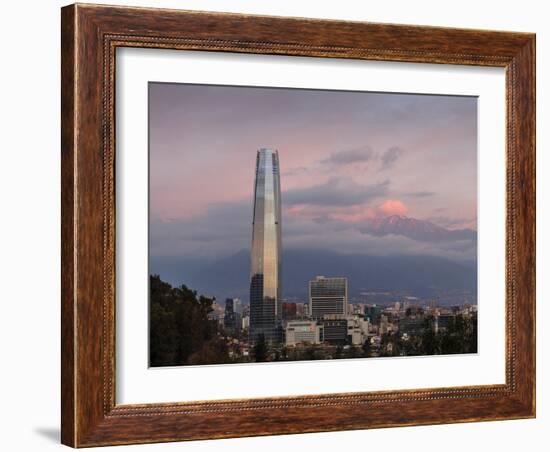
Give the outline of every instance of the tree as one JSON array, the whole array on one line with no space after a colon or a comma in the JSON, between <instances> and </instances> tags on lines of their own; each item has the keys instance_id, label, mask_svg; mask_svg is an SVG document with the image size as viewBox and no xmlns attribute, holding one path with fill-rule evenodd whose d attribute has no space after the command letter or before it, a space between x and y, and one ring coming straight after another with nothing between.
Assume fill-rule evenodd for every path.
<instances>
[{"instance_id":1,"label":"tree","mask_svg":"<svg viewBox=\"0 0 550 452\"><path fill-rule=\"evenodd\" d=\"M380 352L380 356L386 357L391 356L401 356L403 351L403 342L400 338L398 332L389 332L382 335L381 341Z\"/></svg>"},{"instance_id":2,"label":"tree","mask_svg":"<svg viewBox=\"0 0 550 452\"><path fill-rule=\"evenodd\" d=\"M194 353L188 358L187 363L195 365L216 363L221 364L230 362L227 344L223 339L217 337L204 344L198 351Z\"/></svg>"},{"instance_id":3,"label":"tree","mask_svg":"<svg viewBox=\"0 0 550 452\"><path fill-rule=\"evenodd\" d=\"M348 353L348 358L354 358L358 357L358 347L356 347L353 345L351 345L349 350Z\"/></svg>"},{"instance_id":4,"label":"tree","mask_svg":"<svg viewBox=\"0 0 550 452\"><path fill-rule=\"evenodd\" d=\"M188 360L193 356L193 363L198 359L204 364L211 363L228 362L228 356L227 347L223 348L211 342L217 335L217 324L209 319L208 315L212 310L213 299L197 295L197 292L190 289L184 285L174 288L169 284L161 280L158 275L150 275L150 365L154 367L161 366L189 364Z\"/></svg>"},{"instance_id":5,"label":"tree","mask_svg":"<svg viewBox=\"0 0 550 452\"><path fill-rule=\"evenodd\" d=\"M315 360L316 358L316 349L314 345L309 344L306 349L305 354L305 359L310 360Z\"/></svg>"},{"instance_id":6,"label":"tree","mask_svg":"<svg viewBox=\"0 0 550 452\"><path fill-rule=\"evenodd\" d=\"M441 353L446 354L451 354L474 353L477 351L477 314L472 316L456 315L450 323L448 328L441 336Z\"/></svg>"},{"instance_id":7,"label":"tree","mask_svg":"<svg viewBox=\"0 0 550 452\"><path fill-rule=\"evenodd\" d=\"M259 334L258 340L254 346L253 350L253 354L256 362L263 362L267 361L268 353L268 348L265 340L265 336L263 334Z\"/></svg>"},{"instance_id":8,"label":"tree","mask_svg":"<svg viewBox=\"0 0 550 452\"><path fill-rule=\"evenodd\" d=\"M477 353L477 344L478 340L477 325L477 313L474 313L470 319L469 329L467 343L467 353Z\"/></svg>"},{"instance_id":9,"label":"tree","mask_svg":"<svg viewBox=\"0 0 550 452\"><path fill-rule=\"evenodd\" d=\"M434 316L428 316L424 321L422 339L422 354L427 355L431 355L438 354L438 343L435 332L434 325Z\"/></svg>"},{"instance_id":10,"label":"tree","mask_svg":"<svg viewBox=\"0 0 550 452\"><path fill-rule=\"evenodd\" d=\"M370 357L371 355L371 343L369 338L367 336L367 338L363 344L362 346L363 356L366 357Z\"/></svg>"},{"instance_id":11,"label":"tree","mask_svg":"<svg viewBox=\"0 0 550 452\"><path fill-rule=\"evenodd\" d=\"M288 360L288 354L289 356L288 349L286 346L283 346L281 350L280 359L280 360L284 361Z\"/></svg>"},{"instance_id":12,"label":"tree","mask_svg":"<svg viewBox=\"0 0 550 452\"><path fill-rule=\"evenodd\" d=\"M179 338L173 314L159 303L151 304L150 315L150 362L151 366L173 365L177 365L176 354Z\"/></svg>"}]
</instances>

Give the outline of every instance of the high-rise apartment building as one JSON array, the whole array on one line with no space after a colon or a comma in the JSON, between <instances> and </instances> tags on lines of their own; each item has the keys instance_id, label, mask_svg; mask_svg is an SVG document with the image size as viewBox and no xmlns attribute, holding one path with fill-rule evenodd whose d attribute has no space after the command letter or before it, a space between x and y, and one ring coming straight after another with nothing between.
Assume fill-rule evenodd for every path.
<instances>
[{"instance_id":1,"label":"high-rise apartment building","mask_svg":"<svg viewBox=\"0 0 550 452\"><path fill-rule=\"evenodd\" d=\"M250 341L255 343L262 334L266 342L280 342L282 338L281 320L282 316L281 295L281 208L280 177L278 151L262 148L257 152L254 191L254 200L251 257L250 300Z\"/></svg>"},{"instance_id":2,"label":"high-rise apartment building","mask_svg":"<svg viewBox=\"0 0 550 452\"><path fill-rule=\"evenodd\" d=\"M227 298L225 303L224 320L224 327L227 333L234 334L240 331L242 327L242 308L240 300L237 298Z\"/></svg>"},{"instance_id":3,"label":"high-rise apartment building","mask_svg":"<svg viewBox=\"0 0 550 452\"><path fill-rule=\"evenodd\" d=\"M347 278L343 277L329 277L319 276L314 280L310 281L309 286L309 298L310 314L312 318L319 319L326 315L333 315L335 314L346 315L348 310L348 287Z\"/></svg>"}]
</instances>

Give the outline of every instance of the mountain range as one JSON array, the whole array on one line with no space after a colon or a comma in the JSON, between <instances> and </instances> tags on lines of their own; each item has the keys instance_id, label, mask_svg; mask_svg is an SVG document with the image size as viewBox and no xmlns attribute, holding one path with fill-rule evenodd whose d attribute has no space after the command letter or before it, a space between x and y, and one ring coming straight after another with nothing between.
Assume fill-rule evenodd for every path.
<instances>
[{"instance_id":1,"label":"mountain range","mask_svg":"<svg viewBox=\"0 0 550 452\"><path fill-rule=\"evenodd\" d=\"M461 264L442 258L430 256L378 256L341 254L328 251L310 250L284 250L283 255L283 269L282 280L284 297L295 297L306 299L308 290L308 281L319 275L348 277L350 297L355 297L366 291L406 292L412 296L429 297L439 293L453 291L465 291L474 292L477 285L476 267L472 264ZM200 293L223 299L227 297L237 297L248 301L249 282L250 254L246 249L235 254L216 261L193 259L187 259L180 257L152 257L150 263L150 272L175 285L184 284Z\"/></svg>"},{"instance_id":2,"label":"mountain range","mask_svg":"<svg viewBox=\"0 0 550 452\"><path fill-rule=\"evenodd\" d=\"M427 242L438 242L468 240L476 240L477 235L476 231L469 229L461 229L453 230L447 229L425 220L421 220L400 215L394 215L386 217L373 219L368 221L362 226L360 230L365 233L376 236L383 236L391 234L404 236L418 241Z\"/></svg>"},{"instance_id":3,"label":"mountain range","mask_svg":"<svg viewBox=\"0 0 550 452\"><path fill-rule=\"evenodd\" d=\"M348 277L350 299L364 292L403 292L412 296L427 297L450 292L475 292L477 285L477 272L475 262L457 262L446 258L428 255L395 255L387 256L339 253L327 250L311 249L283 249L282 273L283 297L307 299L309 281L319 275ZM218 259L159 256L150 256L150 273L155 274L174 285L184 284L200 293L218 298L237 297L248 301L249 287L250 255L248 250L241 250L234 254ZM477 239L477 232L470 229L450 230L427 221L396 215L384 218L371 220L362 224L363 232L373 236L400 235L420 242L443 243L470 241L474 247Z\"/></svg>"}]
</instances>

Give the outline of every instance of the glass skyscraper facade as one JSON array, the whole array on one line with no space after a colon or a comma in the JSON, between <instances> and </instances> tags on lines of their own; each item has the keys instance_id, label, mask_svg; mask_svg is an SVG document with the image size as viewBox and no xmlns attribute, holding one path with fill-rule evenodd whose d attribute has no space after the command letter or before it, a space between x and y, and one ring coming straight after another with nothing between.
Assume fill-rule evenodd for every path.
<instances>
[{"instance_id":1,"label":"glass skyscraper facade","mask_svg":"<svg viewBox=\"0 0 550 452\"><path fill-rule=\"evenodd\" d=\"M315 280L310 281L309 288L310 314L312 318L319 319L326 315L346 315L348 307L348 289L347 278L343 277L330 277L318 276Z\"/></svg>"},{"instance_id":2,"label":"glass skyscraper facade","mask_svg":"<svg viewBox=\"0 0 550 452\"><path fill-rule=\"evenodd\" d=\"M250 342L256 342L262 334L267 342L280 342L282 337L281 321L282 317L281 294L281 208L280 177L278 153L276 150L262 148L257 152L254 191L253 224L252 231L250 294Z\"/></svg>"}]
</instances>

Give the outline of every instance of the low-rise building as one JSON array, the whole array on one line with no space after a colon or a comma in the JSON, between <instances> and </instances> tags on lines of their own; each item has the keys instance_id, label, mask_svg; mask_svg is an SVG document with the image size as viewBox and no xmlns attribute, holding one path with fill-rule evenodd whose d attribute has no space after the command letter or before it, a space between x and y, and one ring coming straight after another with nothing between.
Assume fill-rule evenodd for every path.
<instances>
[{"instance_id":1,"label":"low-rise building","mask_svg":"<svg viewBox=\"0 0 550 452\"><path fill-rule=\"evenodd\" d=\"M323 342L324 338L324 327L315 321L310 321L294 320L286 323L285 330L285 345L290 346L294 346L297 344L302 343L319 344Z\"/></svg>"},{"instance_id":2,"label":"low-rise building","mask_svg":"<svg viewBox=\"0 0 550 452\"><path fill-rule=\"evenodd\" d=\"M419 335L423 333L425 326L425 318L422 316L413 316L409 317L405 317L399 320L399 324L398 328L401 335L406 333L409 336Z\"/></svg>"},{"instance_id":3,"label":"low-rise building","mask_svg":"<svg viewBox=\"0 0 550 452\"><path fill-rule=\"evenodd\" d=\"M347 317L348 329L348 334L347 332L349 342L353 345L362 345L368 336L369 330L369 321L361 317L357 316Z\"/></svg>"},{"instance_id":4,"label":"low-rise building","mask_svg":"<svg viewBox=\"0 0 550 452\"><path fill-rule=\"evenodd\" d=\"M324 341L336 345L343 345L347 343L348 335L348 323L347 316L339 315L326 315L318 321L324 328Z\"/></svg>"}]
</instances>

